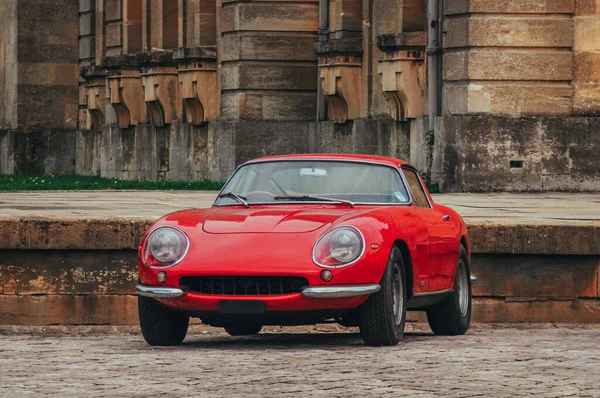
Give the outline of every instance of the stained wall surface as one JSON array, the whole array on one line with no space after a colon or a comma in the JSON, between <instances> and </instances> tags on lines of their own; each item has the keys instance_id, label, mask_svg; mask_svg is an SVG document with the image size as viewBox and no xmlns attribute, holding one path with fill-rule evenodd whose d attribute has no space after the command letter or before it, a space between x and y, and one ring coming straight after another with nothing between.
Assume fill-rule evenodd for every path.
<instances>
[{"instance_id":1,"label":"stained wall surface","mask_svg":"<svg viewBox=\"0 0 600 398\"><path fill-rule=\"evenodd\" d=\"M253 157L277 153L326 152L374 153L408 159L443 191L532 191L549 190L600 191L600 122L600 3L596 0L521 1L443 0L430 38L425 0L297 0L277 2L262 0L4 0L0 4L0 174L64 172L148 180L225 179L236 166ZM427 96L437 94L432 103L439 103L439 114L430 113ZM440 69L427 68L432 57L439 57ZM438 86L428 86L428 76L438 76ZM439 39L440 49L427 45L431 38ZM428 116L436 117L431 132Z\"/></svg>"}]
</instances>

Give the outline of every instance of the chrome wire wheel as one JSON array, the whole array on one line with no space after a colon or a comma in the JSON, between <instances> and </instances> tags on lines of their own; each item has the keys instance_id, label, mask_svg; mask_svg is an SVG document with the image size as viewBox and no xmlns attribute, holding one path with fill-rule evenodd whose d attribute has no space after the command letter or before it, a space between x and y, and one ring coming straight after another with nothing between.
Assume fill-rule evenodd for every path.
<instances>
[{"instance_id":1,"label":"chrome wire wheel","mask_svg":"<svg viewBox=\"0 0 600 398\"><path fill-rule=\"evenodd\" d=\"M461 258L458 263L457 272L457 285L459 302L459 306L461 314L464 318L467 314L469 305L469 290L468 277L465 264L463 259Z\"/></svg>"},{"instance_id":2,"label":"chrome wire wheel","mask_svg":"<svg viewBox=\"0 0 600 398\"><path fill-rule=\"evenodd\" d=\"M396 326L399 326L401 323L403 318L404 298L404 288L402 275L401 264L395 263L393 268L392 281L393 303L393 307L394 321Z\"/></svg>"}]
</instances>

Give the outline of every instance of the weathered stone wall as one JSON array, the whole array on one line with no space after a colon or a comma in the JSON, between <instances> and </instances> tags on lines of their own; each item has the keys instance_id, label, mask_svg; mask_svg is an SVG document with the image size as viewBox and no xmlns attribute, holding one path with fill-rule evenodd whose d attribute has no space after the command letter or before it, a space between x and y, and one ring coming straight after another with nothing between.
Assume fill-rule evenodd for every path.
<instances>
[{"instance_id":1,"label":"weathered stone wall","mask_svg":"<svg viewBox=\"0 0 600 398\"><path fill-rule=\"evenodd\" d=\"M438 119L437 133L434 137L432 175L433 180L439 182L443 192L530 191L600 191L599 155L600 151L600 118L572 117L535 117L445 116Z\"/></svg>"},{"instance_id":2,"label":"weathered stone wall","mask_svg":"<svg viewBox=\"0 0 600 398\"><path fill-rule=\"evenodd\" d=\"M428 131L426 0L327 0L327 26L319 26L319 1L310 0L280 2L223 0L6 0L0 8L0 173L76 172L82 174L150 180L224 179L241 162L260 155L306 152L353 152L394 156L409 160L445 191L599 190L598 121L600 114L600 7L595 0L520 1L462 0L442 1L441 110L433 131Z\"/></svg>"},{"instance_id":3,"label":"weathered stone wall","mask_svg":"<svg viewBox=\"0 0 600 398\"><path fill-rule=\"evenodd\" d=\"M137 262L136 249L143 233L150 224L150 220L134 221L125 219L67 220L17 219L0 219L0 324L28 325L77 324L137 324L137 300L132 293L137 283ZM600 228L592 225L503 225L480 223L468 225L473 246L472 271L480 279L473 287L474 301L473 320L477 322L537 322L600 323L600 248L596 245L600 238Z\"/></svg>"}]
</instances>

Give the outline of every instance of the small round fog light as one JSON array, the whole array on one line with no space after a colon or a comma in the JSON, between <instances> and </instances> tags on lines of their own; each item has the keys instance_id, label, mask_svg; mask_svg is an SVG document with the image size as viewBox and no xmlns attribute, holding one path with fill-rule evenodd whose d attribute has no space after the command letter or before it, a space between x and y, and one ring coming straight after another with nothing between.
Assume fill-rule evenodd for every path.
<instances>
[{"instance_id":1,"label":"small round fog light","mask_svg":"<svg viewBox=\"0 0 600 398\"><path fill-rule=\"evenodd\" d=\"M326 282L332 281L331 280L333 276L332 272L328 270L323 270L321 273L321 279Z\"/></svg>"},{"instance_id":2,"label":"small round fog light","mask_svg":"<svg viewBox=\"0 0 600 398\"><path fill-rule=\"evenodd\" d=\"M167 280L167 273L163 271L162 271L158 273L157 278L160 283L165 283Z\"/></svg>"}]
</instances>

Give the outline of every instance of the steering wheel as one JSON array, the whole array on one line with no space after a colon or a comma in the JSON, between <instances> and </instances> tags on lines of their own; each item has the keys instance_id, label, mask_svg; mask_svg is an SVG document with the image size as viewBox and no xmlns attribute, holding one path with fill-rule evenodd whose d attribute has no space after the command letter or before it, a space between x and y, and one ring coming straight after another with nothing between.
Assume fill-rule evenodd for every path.
<instances>
[{"instance_id":1,"label":"steering wheel","mask_svg":"<svg viewBox=\"0 0 600 398\"><path fill-rule=\"evenodd\" d=\"M251 191L247 193L246 197L249 198L250 196L257 195L261 196L259 195L267 196L272 199L274 199L277 195L274 194L270 192L261 190L254 190L256 191Z\"/></svg>"}]
</instances>

